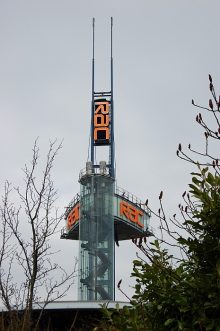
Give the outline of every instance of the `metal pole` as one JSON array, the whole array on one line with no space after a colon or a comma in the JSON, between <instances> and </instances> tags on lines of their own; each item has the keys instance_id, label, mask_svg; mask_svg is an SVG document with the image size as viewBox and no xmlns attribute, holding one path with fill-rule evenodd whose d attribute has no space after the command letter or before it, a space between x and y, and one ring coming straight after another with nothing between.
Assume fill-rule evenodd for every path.
<instances>
[{"instance_id":1,"label":"metal pole","mask_svg":"<svg viewBox=\"0 0 220 331\"><path fill-rule=\"evenodd\" d=\"M112 178L115 178L115 159L114 140L114 110L113 91L113 32L113 17L111 17L111 148L111 163L110 174ZM115 300L115 244L113 244L113 248L114 264L113 283L113 300Z\"/></svg>"},{"instance_id":2,"label":"metal pole","mask_svg":"<svg viewBox=\"0 0 220 331\"><path fill-rule=\"evenodd\" d=\"M93 36L92 53L92 95L91 112L91 161L94 166L94 51L95 27L95 18L93 18Z\"/></svg>"},{"instance_id":3,"label":"metal pole","mask_svg":"<svg viewBox=\"0 0 220 331\"><path fill-rule=\"evenodd\" d=\"M114 107L113 90L113 42L112 44L113 34L112 32L113 28L113 17L111 17L111 177L114 178L115 178L115 155L114 136Z\"/></svg>"}]
</instances>

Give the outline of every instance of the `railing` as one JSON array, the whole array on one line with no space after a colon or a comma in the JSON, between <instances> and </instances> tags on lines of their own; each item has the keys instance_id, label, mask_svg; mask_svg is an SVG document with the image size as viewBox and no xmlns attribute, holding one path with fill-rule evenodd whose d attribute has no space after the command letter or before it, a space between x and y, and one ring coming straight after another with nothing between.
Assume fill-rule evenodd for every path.
<instances>
[{"instance_id":1,"label":"railing","mask_svg":"<svg viewBox=\"0 0 220 331\"><path fill-rule=\"evenodd\" d=\"M138 197L131 193L125 190L124 189L117 186L116 187L115 194L116 194L125 199L133 203L134 203L143 210L150 216L150 214L151 214L149 209L144 202L141 201Z\"/></svg>"},{"instance_id":2,"label":"railing","mask_svg":"<svg viewBox=\"0 0 220 331\"><path fill-rule=\"evenodd\" d=\"M120 187L116 186L115 190L115 194L122 198L135 204L136 204L136 206L142 209L149 217L151 216L151 212L150 211L144 202L141 201L138 197L124 189ZM80 195L78 192L66 208L65 215L65 219L67 219L67 217L70 211L80 200ZM68 234L68 231L65 226L61 231L61 236L65 236L65 234ZM148 223L148 230L151 232L153 232L151 228Z\"/></svg>"},{"instance_id":3,"label":"railing","mask_svg":"<svg viewBox=\"0 0 220 331\"><path fill-rule=\"evenodd\" d=\"M150 216L150 211L144 202L136 196L135 195L120 187L116 186L115 190L115 194L133 203L134 203L143 210ZM65 214L65 220L73 206L77 204L80 200L80 195L78 192L76 195L71 201L66 208Z\"/></svg>"},{"instance_id":4,"label":"railing","mask_svg":"<svg viewBox=\"0 0 220 331\"><path fill-rule=\"evenodd\" d=\"M74 205L80 201L80 195L78 192L76 195L71 201L66 208L66 210L64 214L64 218L66 219L70 211Z\"/></svg>"},{"instance_id":5,"label":"railing","mask_svg":"<svg viewBox=\"0 0 220 331\"><path fill-rule=\"evenodd\" d=\"M85 168L82 169L79 174L79 182L83 176L88 175L92 175L97 174L107 176L111 175L109 173L109 167L107 164L106 167L100 171L100 167L99 166L97 167L93 166L92 168L88 170Z\"/></svg>"}]
</instances>

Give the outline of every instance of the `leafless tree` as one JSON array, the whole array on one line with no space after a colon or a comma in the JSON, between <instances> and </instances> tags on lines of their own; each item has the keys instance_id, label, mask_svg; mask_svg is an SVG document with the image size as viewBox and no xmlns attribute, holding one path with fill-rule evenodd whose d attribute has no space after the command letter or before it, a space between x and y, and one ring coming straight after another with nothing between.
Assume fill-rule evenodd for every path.
<instances>
[{"instance_id":1,"label":"leafless tree","mask_svg":"<svg viewBox=\"0 0 220 331\"><path fill-rule=\"evenodd\" d=\"M75 266L73 266L73 271L69 274L58 264L52 262L52 257L56 252L52 250L50 242L51 237L55 234L64 215L59 213L55 205L57 194L51 175L55 158L62 145L55 142L50 143L43 172L40 174L38 169L39 153L39 148L36 140L33 149L32 159L30 165L25 165L24 172L24 186L21 188L13 188L10 183L6 182L5 189L0 208L1 214L1 230L2 242L0 250L0 296L4 305L8 311L21 310L23 311L21 330L26 331L32 329L36 331L42 314L39 315L38 321L32 326L32 314L33 304L43 299L42 311L47 304L64 296L72 284L75 276ZM20 285L16 284L12 269L15 270L15 265L21 268L23 277ZM20 202L20 206L16 208L16 204L12 202L11 194L17 193ZM38 293L45 289L45 296L44 298Z\"/></svg>"},{"instance_id":2,"label":"leafless tree","mask_svg":"<svg viewBox=\"0 0 220 331\"><path fill-rule=\"evenodd\" d=\"M211 75L209 75L209 89L211 93L211 97L208 102L208 107L199 105L192 100L193 106L201 110L196 116L196 122L201 126L204 131L204 135L205 139L204 149L200 151L195 149L189 143L187 152L183 149L181 144L179 144L177 152L177 156L182 159L191 163L195 164L199 164L200 166L213 167L218 175L220 174L220 159L216 157L213 153L212 149L210 145L212 141L212 145L220 140L220 96L217 95L215 89ZM207 120L201 112L204 112L206 117L207 114L212 117Z\"/></svg>"},{"instance_id":3,"label":"leafless tree","mask_svg":"<svg viewBox=\"0 0 220 331\"><path fill-rule=\"evenodd\" d=\"M203 150L194 149L190 143L188 146L187 152L180 143L178 146L177 155L180 158L197 166L200 173L202 168L206 167L213 171L216 175L220 176L220 159L215 155L218 155L218 151L220 138L220 96L217 95L213 82L212 76L209 74L209 89L212 97L208 101L208 107L199 105L192 99L192 105L197 109L202 110L196 116L196 121L204 131L204 146ZM165 213L162 200L163 196L163 192L160 193L159 200L160 208L156 211L150 209L151 213L159 220L159 226L161 234L160 238L157 238L163 243L170 246L178 246L183 254L187 255L183 245L176 244L179 237L185 234L192 237L194 235L190 225L185 225L185 220L192 220L193 213L198 207L197 202L192 198L190 194L185 191L182 195L183 203L179 203L180 221L175 213L172 217L167 217L166 213ZM168 235L169 241L164 240L164 234ZM136 244L140 246L139 240ZM204 115L200 114L204 111ZM145 204L149 204L147 200ZM193 175L197 173L192 173Z\"/></svg>"}]
</instances>

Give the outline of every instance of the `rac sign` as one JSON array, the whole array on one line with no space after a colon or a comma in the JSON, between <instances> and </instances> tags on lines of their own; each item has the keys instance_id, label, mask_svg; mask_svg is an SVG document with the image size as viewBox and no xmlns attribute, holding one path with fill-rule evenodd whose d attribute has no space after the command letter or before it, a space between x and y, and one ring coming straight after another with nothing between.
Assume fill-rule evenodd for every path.
<instances>
[{"instance_id":1,"label":"rac sign","mask_svg":"<svg viewBox=\"0 0 220 331\"><path fill-rule=\"evenodd\" d=\"M98 144L100 143L104 145L108 145L109 144L110 134L110 128L109 126L110 122L109 105L109 101L95 101L94 123L94 142Z\"/></svg>"},{"instance_id":2,"label":"rac sign","mask_svg":"<svg viewBox=\"0 0 220 331\"><path fill-rule=\"evenodd\" d=\"M67 217L67 227L69 230L72 226L73 225L78 221L79 221L79 212L80 204L78 203L77 205L73 207L71 211L69 213Z\"/></svg>"},{"instance_id":3,"label":"rac sign","mask_svg":"<svg viewBox=\"0 0 220 331\"><path fill-rule=\"evenodd\" d=\"M134 207L134 206L124 201L120 201L120 216L123 216L128 220L136 224L140 227L143 228L145 224L141 223L140 218L144 215L143 212L142 212Z\"/></svg>"}]
</instances>

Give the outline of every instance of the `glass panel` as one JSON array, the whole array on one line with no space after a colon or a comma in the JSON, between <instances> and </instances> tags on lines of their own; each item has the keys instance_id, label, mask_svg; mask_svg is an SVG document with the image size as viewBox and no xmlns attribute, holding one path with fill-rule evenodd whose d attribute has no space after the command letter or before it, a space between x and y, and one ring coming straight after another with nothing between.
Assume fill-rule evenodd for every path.
<instances>
[{"instance_id":1,"label":"glass panel","mask_svg":"<svg viewBox=\"0 0 220 331\"><path fill-rule=\"evenodd\" d=\"M114 300L114 223L113 210L114 188L114 180L106 175L94 174L96 175L85 175L81 177L80 182L81 193L80 198L80 217L79 240L80 261L79 262L79 300Z\"/></svg>"}]
</instances>

